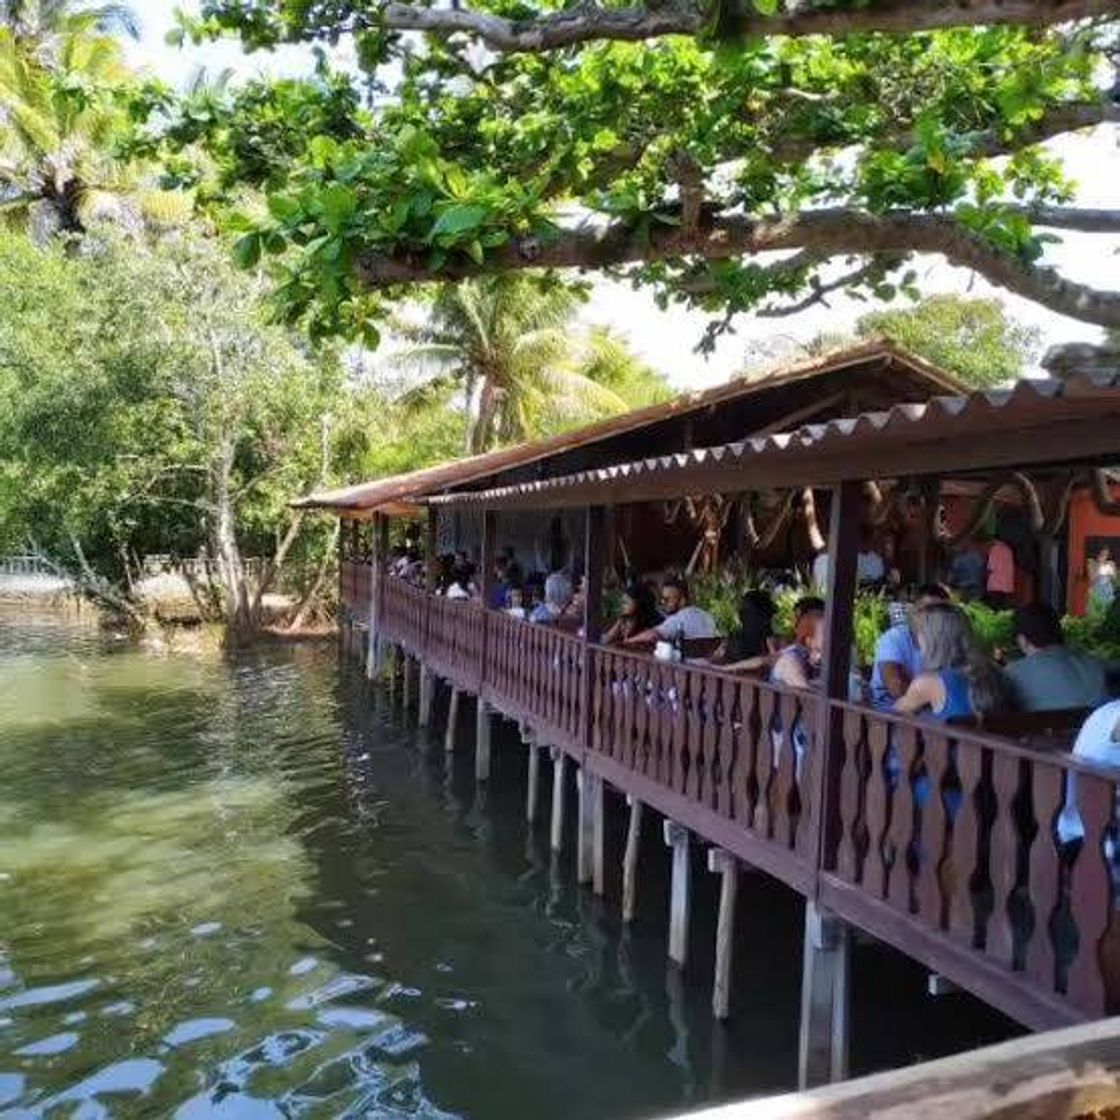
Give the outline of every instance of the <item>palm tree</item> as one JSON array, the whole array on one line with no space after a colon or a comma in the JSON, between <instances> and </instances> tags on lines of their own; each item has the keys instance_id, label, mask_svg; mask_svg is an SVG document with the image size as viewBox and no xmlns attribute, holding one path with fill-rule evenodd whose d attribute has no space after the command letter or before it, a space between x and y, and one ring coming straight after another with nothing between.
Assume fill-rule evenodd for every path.
<instances>
[{"instance_id":1,"label":"palm tree","mask_svg":"<svg viewBox=\"0 0 1120 1120\"><path fill-rule=\"evenodd\" d=\"M54 38L82 29L104 35L123 35L136 39L140 34L140 23L131 5L124 3L95 4L78 0L0 0L0 26L7 27L18 40L43 45Z\"/></svg>"},{"instance_id":2,"label":"palm tree","mask_svg":"<svg viewBox=\"0 0 1120 1120\"><path fill-rule=\"evenodd\" d=\"M39 240L55 232L82 232L93 215L136 222L146 217L166 222L180 220L188 204L187 198L144 188L137 168L117 156L114 143L127 125L127 110L118 93L132 78L118 40L89 31L84 17L52 38L49 61L6 26L0 26L0 215L28 226Z\"/></svg>"},{"instance_id":3,"label":"palm tree","mask_svg":"<svg viewBox=\"0 0 1120 1120\"><path fill-rule=\"evenodd\" d=\"M420 374L421 382L402 396L403 403L416 407L447 406L457 396L465 403L467 415L465 449L472 455L502 443L532 438L587 419L625 411L629 403L620 393L596 380L581 364L582 353L572 329L581 298L571 287L526 276L495 276L464 281L440 290L427 321L421 326L403 327L401 333L409 345L394 359L396 365Z\"/></svg>"}]
</instances>

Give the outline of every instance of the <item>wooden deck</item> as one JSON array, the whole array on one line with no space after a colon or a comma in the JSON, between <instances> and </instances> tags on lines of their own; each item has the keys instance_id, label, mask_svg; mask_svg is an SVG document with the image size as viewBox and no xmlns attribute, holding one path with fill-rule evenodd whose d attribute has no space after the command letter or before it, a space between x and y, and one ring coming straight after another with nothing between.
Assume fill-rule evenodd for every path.
<instances>
[{"instance_id":1,"label":"wooden deck","mask_svg":"<svg viewBox=\"0 0 1120 1120\"><path fill-rule=\"evenodd\" d=\"M428 669L528 729L537 744L558 748L586 773L665 815L703 840L783 882L832 915L886 942L1033 1029L1047 1029L1102 1017L1120 1006L1120 967L1110 865L1105 853L1113 827L1116 779L1059 753L1045 753L1002 739L896 717L700 667L666 664L644 655L590 644L570 634L435 596L390 577L381 581L379 603L369 601L373 582L369 565L348 564L342 575L343 598L353 615L375 618L378 637L421 660ZM1055 826L1073 774L1085 842L1062 845Z\"/></svg>"}]
</instances>

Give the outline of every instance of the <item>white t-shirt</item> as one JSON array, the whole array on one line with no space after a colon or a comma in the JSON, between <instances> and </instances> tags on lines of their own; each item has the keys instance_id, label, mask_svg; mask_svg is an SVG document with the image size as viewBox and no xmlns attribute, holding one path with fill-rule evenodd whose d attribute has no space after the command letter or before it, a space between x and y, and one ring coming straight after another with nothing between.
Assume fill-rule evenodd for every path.
<instances>
[{"instance_id":1,"label":"white t-shirt","mask_svg":"<svg viewBox=\"0 0 1120 1120\"><path fill-rule=\"evenodd\" d=\"M882 582L885 578L885 565L882 557L876 550L860 551L857 558L857 580L861 583L875 583Z\"/></svg>"},{"instance_id":2,"label":"white t-shirt","mask_svg":"<svg viewBox=\"0 0 1120 1120\"><path fill-rule=\"evenodd\" d=\"M829 557L827 552L823 551L816 556L813 562L812 569L812 581L815 588L822 591L827 589L829 568Z\"/></svg>"},{"instance_id":3,"label":"white t-shirt","mask_svg":"<svg viewBox=\"0 0 1120 1120\"><path fill-rule=\"evenodd\" d=\"M714 620L709 613L700 608L688 605L671 615L655 629L661 638L671 641L677 639L701 639L718 637L718 630Z\"/></svg>"},{"instance_id":4,"label":"white t-shirt","mask_svg":"<svg viewBox=\"0 0 1120 1120\"><path fill-rule=\"evenodd\" d=\"M1073 756L1084 761L1120 768L1120 700L1113 700L1099 707L1090 714L1079 732L1072 751ZM1066 803L1058 819L1057 830L1062 843L1066 843L1084 836L1084 827L1076 807L1076 775L1070 774Z\"/></svg>"}]
</instances>

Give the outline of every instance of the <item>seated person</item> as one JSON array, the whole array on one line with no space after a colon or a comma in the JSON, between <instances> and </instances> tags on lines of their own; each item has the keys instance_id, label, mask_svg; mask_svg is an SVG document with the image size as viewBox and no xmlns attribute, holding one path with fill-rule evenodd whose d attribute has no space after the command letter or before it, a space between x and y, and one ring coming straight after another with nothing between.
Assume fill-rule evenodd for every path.
<instances>
[{"instance_id":1,"label":"seated person","mask_svg":"<svg viewBox=\"0 0 1120 1120\"><path fill-rule=\"evenodd\" d=\"M922 672L922 661L914 628L914 613L933 602L947 602L950 598L948 590L939 584L932 584L920 588L913 606L904 619L895 622L880 637L876 645L870 689L870 698L873 706L882 710L890 709L898 699L904 695L913 679Z\"/></svg>"},{"instance_id":2,"label":"seated person","mask_svg":"<svg viewBox=\"0 0 1120 1120\"><path fill-rule=\"evenodd\" d=\"M721 667L730 672L753 672L769 669L775 661L776 654L773 621L777 611L773 598L766 590L753 589L746 592L741 599L738 612L740 625L739 632L729 637L713 660L721 663Z\"/></svg>"},{"instance_id":3,"label":"seated person","mask_svg":"<svg viewBox=\"0 0 1120 1120\"><path fill-rule=\"evenodd\" d=\"M795 608L794 631L793 641L781 651L770 672L770 682L792 688L811 689L819 678L823 650L824 636L825 602L818 597L806 597L799 601Z\"/></svg>"},{"instance_id":4,"label":"seated person","mask_svg":"<svg viewBox=\"0 0 1120 1120\"><path fill-rule=\"evenodd\" d=\"M1105 702L1089 715L1079 733L1073 748L1073 755L1085 761L1114 766L1120 765L1120 698Z\"/></svg>"},{"instance_id":5,"label":"seated person","mask_svg":"<svg viewBox=\"0 0 1120 1120\"><path fill-rule=\"evenodd\" d=\"M607 645L622 643L637 634L652 630L664 620L656 605L656 599L652 588L648 584L641 582L634 582L628 585L623 595L620 615L604 634L602 640Z\"/></svg>"},{"instance_id":6,"label":"seated person","mask_svg":"<svg viewBox=\"0 0 1120 1120\"><path fill-rule=\"evenodd\" d=\"M857 557L857 582L862 585L880 585L886 580L886 567L884 559L875 546L873 532L869 526L862 526L860 532L860 539L859 550Z\"/></svg>"},{"instance_id":7,"label":"seated person","mask_svg":"<svg viewBox=\"0 0 1120 1120\"><path fill-rule=\"evenodd\" d=\"M669 577L663 581L661 589L661 604L666 617L661 623L627 639L627 644L637 644L664 641L676 642L685 640L714 638L718 636L718 630L712 616L702 609L691 605L688 584L682 577Z\"/></svg>"},{"instance_id":8,"label":"seated person","mask_svg":"<svg viewBox=\"0 0 1120 1120\"><path fill-rule=\"evenodd\" d=\"M504 611L507 615L520 620L526 620L528 612L525 607L525 596L522 587L518 584L514 584L508 589Z\"/></svg>"},{"instance_id":9,"label":"seated person","mask_svg":"<svg viewBox=\"0 0 1120 1120\"><path fill-rule=\"evenodd\" d=\"M575 619L582 622L585 610L586 596L586 576L580 576L577 581L575 590L562 615L564 619Z\"/></svg>"},{"instance_id":10,"label":"seated person","mask_svg":"<svg viewBox=\"0 0 1120 1120\"><path fill-rule=\"evenodd\" d=\"M986 558L973 537L967 537L964 542L962 548L952 556L949 568L949 584L964 597L970 600L978 598L982 595L986 578Z\"/></svg>"},{"instance_id":11,"label":"seated person","mask_svg":"<svg viewBox=\"0 0 1120 1120\"><path fill-rule=\"evenodd\" d=\"M1001 675L989 664L976 644L968 618L960 608L948 602L933 602L915 612L914 623L923 669L911 682L903 696L895 702L894 711L904 714L923 714L939 722L972 718L1004 706L1006 691Z\"/></svg>"},{"instance_id":12,"label":"seated person","mask_svg":"<svg viewBox=\"0 0 1120 1120\"><path fill-rule=\"evenodd\" d=\"M1120 700L1112 700L1099 707L1089 715L1078 734L1072 752L1075 757L1083 761L1106 766L1120 766ZM1067 797L1057 820L1057 834L1062 845L1083 839L1085 834L1083 821L1077 807L1077 775L1068 774ZM1115 860L1115 849L1109 859Z\"/></svg>"},{"instance_id":13,"label":"seated person","mask_svg":"<svg viewBox=\"0 0 1120 1120\"><path fill-rule=\"evenodd\" d=\"M529 616L531 622L550 624L558 621L571 601L573 596L571 580L565 572L557 571L549 575L545 581L543 599L541 603L534 607Z\"/></svg>"},{"instance_id":14,"label":"seated person","mask_svg":"<svg viewBox=\"0 0 1120 1120\"><path fill-rule=\"evenodd\" d=\"M445 591L446 598L453 600L470 600L478 594L473 581L473 567L468 563L458 563L452 570L450 581Z\"/></svg>"},{"instance_id":15,"label":"seated person","mask_svg":"<svg viewBox=\"0 0 1120 1120\"><path fill-rule=\"evenodd\" d=\"M1059 617L1054 608L1041 604L1019 608L1015 613L1015 641L1024 657L1008 665L1005 674L1018 708L1030 712L1052 711L1074 708L1094 708L1108 700L1107 666L1090 654L1066 647Z\"/></svg>"}]
</instances>

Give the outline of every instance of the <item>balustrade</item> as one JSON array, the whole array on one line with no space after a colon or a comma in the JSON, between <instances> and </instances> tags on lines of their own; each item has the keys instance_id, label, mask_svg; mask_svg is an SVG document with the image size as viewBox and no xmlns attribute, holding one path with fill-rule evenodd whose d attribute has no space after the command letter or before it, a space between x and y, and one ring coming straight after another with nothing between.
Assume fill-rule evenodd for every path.
<instances>
[{"instance_id":1,"label":"balustrade","mask_svg":"<svg viewBox=\"0 0 1120 1120\"><path fill-rule=\"evenodd\" d=\"M548 736L555 745L581 749L586 733L582 721L585 643L574 635L552 628L524 621L499 613L488 613L487 661L483 694L512 716L530 725L537 731Z\"/></svg>"},{"instance_id":2,"label":"balustrade","mask_svg":"<svg viewBox=\"0 0 1120 1120\"><path fill-rule=\"evenodd\" d=\"M886 714L694 665L664 662L624 649L589 646L573 635L432 595L389 578L382 601L384 637L403 644L456 686L477 692L504 714L527 724L622 789L818 901L828 909L952 977L1023 1022L1042 1027L1120 1011L1120 923L1113 921L1116 779L1061 752L1039 752L1005 739ZM829 774L840 774L834 804L823 804L825 751L831 752Z\"/></svg>"},{"instance_id":3,"label":"balustrade","mask_svg":"<svg viewBox=\"0 0 1120 1120\"><path fill-rule=\"evenodd\" d=\"M832 748L843 752L836 850L823 852L824 902L871 929L887 928L901 948L912 948L916 937L934 938L948 966L969 957L980 961L1003 991L988 998L1025 1021L1043 1024L1113 1013L1118 1009L1117 935L1113 915L1116 779L1061 752L1041 752L1001 739L835 703L842 740Z\"/></svg>"}]
</instances>

